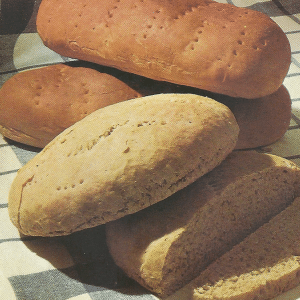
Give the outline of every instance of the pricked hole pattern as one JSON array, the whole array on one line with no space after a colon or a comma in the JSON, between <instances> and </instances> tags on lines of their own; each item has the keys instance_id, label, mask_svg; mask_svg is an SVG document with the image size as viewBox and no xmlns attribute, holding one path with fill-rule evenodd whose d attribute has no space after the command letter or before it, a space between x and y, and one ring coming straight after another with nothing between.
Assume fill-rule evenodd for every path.
<instances>
[{"instance_id":1,"label":"pricked hole pattern","mask_svg":"<svg viewBox=\"0 0 300 300\"><path fill-rule=\"evenodd\" d=\"M57 191L61 191L63 188L63 190L67 190L69 187L73 189L77 186L75 183L72 183L72 184L68 186L69 185L65 185L62 189L62 186L57 186L56 189ZM80 179L79 182L80 185L84 183L84 179Z\"/></svg>"},{"instance_id":2,"label":"pricked hole pattern","mask_svg":"<svg viewBox=\"0 0 300 300\"><path fill-rule=\"evenodd\" d=\"M174 20L177 20L181 18L182 17L183 17L189 13L191 13L197 11L200 7L201 9L202 5L198 5L196 6L191 6L186 9L187 10L183 12L174 17Z\"/></svg>"},{"instance_id":3,"label":"pricked hole pattern","mask_svg":"<svg viewBox=\"0 0 300 300\"><path fill-rule=\"evenodd\" d=\"M207 25L209 25L207 21L208 20L203 20L201 25L199 27L202 29L198 29L197 32L198 36L199 35L203 34L203 30L202 28L203 28ZM196 36L193 41L194 42L198 43L199 42L199 38L200 37ZM195 45L193 44L190 45L190 50L195 50ZM196 8L198 8L197 6Z\"/></svg>"}]
</instances>

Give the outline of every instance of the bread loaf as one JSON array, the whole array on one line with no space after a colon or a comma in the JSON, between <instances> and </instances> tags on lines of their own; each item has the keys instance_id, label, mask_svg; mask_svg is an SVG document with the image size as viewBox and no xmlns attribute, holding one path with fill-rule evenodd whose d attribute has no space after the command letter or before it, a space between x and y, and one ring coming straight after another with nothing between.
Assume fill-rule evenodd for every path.
<instances>
[{"instance_id":1,"label":"bread loaf","mask_svg":"<svg viewBox=\"0 0 300 300\"><path fill-rule=\"evenodd\" d=\"M92 112L105 106L124 100L130 99L141 96L141 95L122 81L111 75L99 72L90 68L74 67L62 64L50 66L19 73L12 77L4 84L0 90L0 133L9 138L15 141L37 147L43 147L62 131Z\"/></svg>"},{"instance_id":2,"label":"bread loaf","mask_svg":"<svg viewBox=\"0 0 300 300\"><path fill-rule=\"evenodd\" d=\"M191 183L218 165L234 149L238 136L238 126L232 113L227 107L213 100L195 95L162 94L124 101L98 110L71 126L55 138L38 154L19 171L11 187L8 202L9 213L12 221L23 234L47 236L63 235L108 222L137 211L164 199Z\"/></svg>"},{"instance_id":3,"label":"bread loaf","mask_svg":"<svg viewBox=\"0 0 300 300\"><path fill-rule=\"evenodd\" d=\"M276 156L258 153L254 151L234 151L217 167L184 189L179 191L163 201L136 213L106 224L106 233L109 250L115 262L129 276L151 291L162 297L172 294L197 276L213 261L226 252L267 221L288 206L299 192L300 170L294 163Z\"/></svg>"},{"instance_id":4,"label":"bread loaf","mask_svg":"<svg viewBox=\"0 0 300 300\"><path fill-rule=\"evenodd\" d=\"M282 85L275 93L258 99L239 99L228 97L225 98L221 96L215 98L222 103L229 107L233 113L236 119L240 129L239 138L235 149L246 149L259 147L269 145L275 142L284 136L289 127L291 118L291 98L286 88Z\"/></svg>"},{"instance_id":5,"label":"bread loaf","mask_svg":"<svg viewBox=\"0 0 300 300\"><path fill-rule=\"evenodd\" d=\"M175 294L168 298L168 300L231 300L235 299L244 300L258 299L263 300L271 299L296 286L300 283L300 246L299 242L300 230L299 222L300 216L300 198L296 198L294 202L287 208L257 230L238 245L218 259L189 284Z\"/></svg>"},{"instance_id":6,"label":"bread loaf","mask_svg":"<svg viewBox=\"0 0 300 300\"><path fill-rule=\"evenodd\" d=\"M273 143L283 136L289 126L291 115L291 99L286 89L283 85L273 94L257 99L243 99L210 93L198 89L155 81L109 68L100 67L83 62L75 62L72 66L61 64L23 72L19 73L8 80L0 90L0 132L6 137L21 143L42 148L62 131L87 115L96 110L112 104L140 96L146 96L161 93L191 93L199 95L205 95L226 105L231 109L237 121L240 131L236 149L245 149L263 146Z\"/></svg>"},{"instance_id":7,"label":"bread loaf","mask_svg":"<svg viewBox=\"0 0 300 300\"><path fill-rule=\"evenodd\" d=\"M162 0L139 1L133 0L124 1L120 0L73 0L61 2L60 0L43 0L39 8L37 19L37 31L46 46L62 55L113 67L150 78L194 87L235 97L258 98L275 92L281 85L290 65L291 51L287 37L278 25L267 16L259 12L209 0L178 0L174 1Z\"/></svg>"}]
</instances>

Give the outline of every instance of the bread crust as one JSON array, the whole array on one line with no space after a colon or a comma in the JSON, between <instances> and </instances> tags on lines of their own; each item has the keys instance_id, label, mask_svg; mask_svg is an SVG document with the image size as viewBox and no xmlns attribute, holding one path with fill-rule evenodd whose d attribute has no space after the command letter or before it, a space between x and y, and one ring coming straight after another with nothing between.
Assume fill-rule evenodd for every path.
<instances>
[{"instance_id":1,"label":"bread crust","mask_svg":"<svg viewBox=\"0 0 300 300\"><path fill-rule=\"evenodd\" d=\"M194 87L235 97L250 98L259 98L275 92L281 85L287 73L291 59L291 50L287 37L278 25L267 16L259 12L209 0L178 0L174 1L162 0L139 1L133 0L122 1L118 0L90 0L76 1L42 0L37 17L37 30L46 46L62 55L113 67L157 80L161 80Z\"/></svg>"},{"instance_id":2,"label":"bread crust","mask_svg":"<svg viewBox=\"0 0 300 300\"><path fill-rule=\"evenodd\" d=\"M8 210L12 221L25 235L38 235L47 236L64 235L108 222L137 211L162 200L192 182L218 165L234 149L238 136L238 126L232 113L226 106L208 98L195 95L177 94L162 94L129 100L105 107L96 111L67 129L59 135L19 171L10 189Z\"/></svg>"},{"instance_id":3,"label":"bread crust","mask_svg":"<svg viewBox=\"0 0 300 300\"><path fill-rule=\"evenodd\" d=\"M212 262L289 205L293 200L295 195L299 195L300 170L294 163L274 155L262 154L252 151L234 151L217 167L192 184L159 203L137 213L106 224L106 230L107 242L110 252L116 263L126 274L154 293L164 298L181 288L196 277Z\"/></svg>"},{"instance_id":4,"label":"bread crust","mask_svg":"<svg viewBox=\"0 0 300 300\"><path fill-rule=\"evenodd\" d=\"M240 129L239 138L235 149L247 149L260 147L269 145L275 142L284 136L288 129L291 121L292 103L289 93L286 88L282 85L275 93L258 99L241 99L220 97L220 102L228 106L235 116Z\"/></svg>"},{"instance_id":5,"label":"bread crust","mask_svg":"<svg viewBox=\"0 0 300 300\"><path fill-rule=\"evenodd\" d=\"M142 95L122 81L111 75L99 72L90 68L80 67L73 67L63 64L56 64L58 65L49 66L22 72L15 75L5 82L0 91L0 132L6 137L18 142L41 148L45 146L56 136L64 130L97 109L125 100L139 97Z\"/></svg>"}]
</instances>

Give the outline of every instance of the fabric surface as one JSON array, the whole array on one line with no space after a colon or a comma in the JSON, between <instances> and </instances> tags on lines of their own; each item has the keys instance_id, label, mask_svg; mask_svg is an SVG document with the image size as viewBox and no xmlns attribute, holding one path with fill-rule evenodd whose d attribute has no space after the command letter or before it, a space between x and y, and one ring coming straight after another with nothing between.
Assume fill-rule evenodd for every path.
<instances>
[{"instance_id":1,"label":"fabric surface","mask_svg":"<svg viewBox=\"0 0 300 300\"><path fill-rule=\"evenodd\" d=\"M121 300L145 300L157 298L126 277L123 273L114 263L109 255L105 240L104 228L101 226L64 237L51 238L29 237L22 236L9 220L7 199L10 187L18 169L37 154L39 150L7 140L0 136L0 299L14 299L31 300L35 299L80 300L94 299ZM36 32L35 18L41 0L0 0L0 87L8 79L18 72L41 66L71 61L70 59L59 55L45 47ZM300 165L300 11L300 1L296 0L219 0L218 2L233 4L237 6L250 8L268 14L285 32L290 42L292 51L292 61L289 72L285 79L284 84L290 93L292 101L292 117L289 130L282 139L272 145L258 150L282 156L289 159ZM300 299L300 287L284 294L276 299Z\"/></svg>"}]
</instances>

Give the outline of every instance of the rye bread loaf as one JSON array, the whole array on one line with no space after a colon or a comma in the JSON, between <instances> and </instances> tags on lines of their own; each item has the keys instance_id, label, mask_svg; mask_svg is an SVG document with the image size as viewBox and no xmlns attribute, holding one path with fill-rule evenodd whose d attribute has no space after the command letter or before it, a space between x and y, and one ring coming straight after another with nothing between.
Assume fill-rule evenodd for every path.
<instances>
[{"instance_id":1,"label":"rye bread loaf","mask_svg":"<svg viewBox=\"0 0 300 300\"><path fill-rule=\"evenodd\" d=\"M278 25L265 14L255 11L209 0L159 0L142 1L130 0L125 1L119 0L73 0L61 2L60 0L43 0L39 8L36 22L38 33L46 46L62 55L113 67L154 79L177 83L235 97L258 98L275 92L281 85L290 65L291 51L287 37Z\"/></svg>"},{"instance_id":2,"label":"rye bread loaf","mask_svg":"<svg viewBox=\"0 0 300 300\"><path fill-rule=\"evenodd\" d=\"M232 113L226 106L208 98L195 95L179 94L161 94L152 96L128 100L99 109L67 129L55 138L38 154L19 171L11 187L8 202L8 208L11 220L23 234L47 236L64 235L108 222L137 211L162 200L191 183L218 165L234 149L238 136L238 126Z\"/></svg>"},{"instance_id":3,"label":"rye bread loaf","mask_svg":"<svg viewBox=\"0 0 300 300\"><path fill-rule=\"evenodd\" d=\"M117 265L130 277L134 279L147 289L162 297L169 295L181 288L197 276L213 261L226 252L252 232L288 206L299 192L300 170L294 163L276 156L258 153L254 151L234 151L216 168L193 183L163 201L136 213L106 224L107 243L111 254Z\"/></svg>"},{"instance_id":4,"label":"rye bread loaf","mask_svg":"<svg viewBox=\"0 0 300 300\"><path fill-rule=\"evenodd\" d=\"M300 199L298 196L291 205L257 230L236 246L213 263L194 280L167 300L250 300L257 299L264 300L271 299L296 286L300 283L300 245L299 241L300 231L299 221L300 217Z\"/></svg>"},{"instance_id":5,"label":"rye bread loaf","mask_svg":"<svg viewBox=\"0 0 300 300\"><path fill-rule=\"evenodd\" d=\"M90 68L74 67L62 64L55 65L18 73L5 82L0 91L0 132L6 137L18 142L41 148L47 144L62 131L92 112L105 106L113 104L122 100L126 100L142 96L125 83L113 76L105 73L101 73Z\"/></svg>"}]
</instances>

